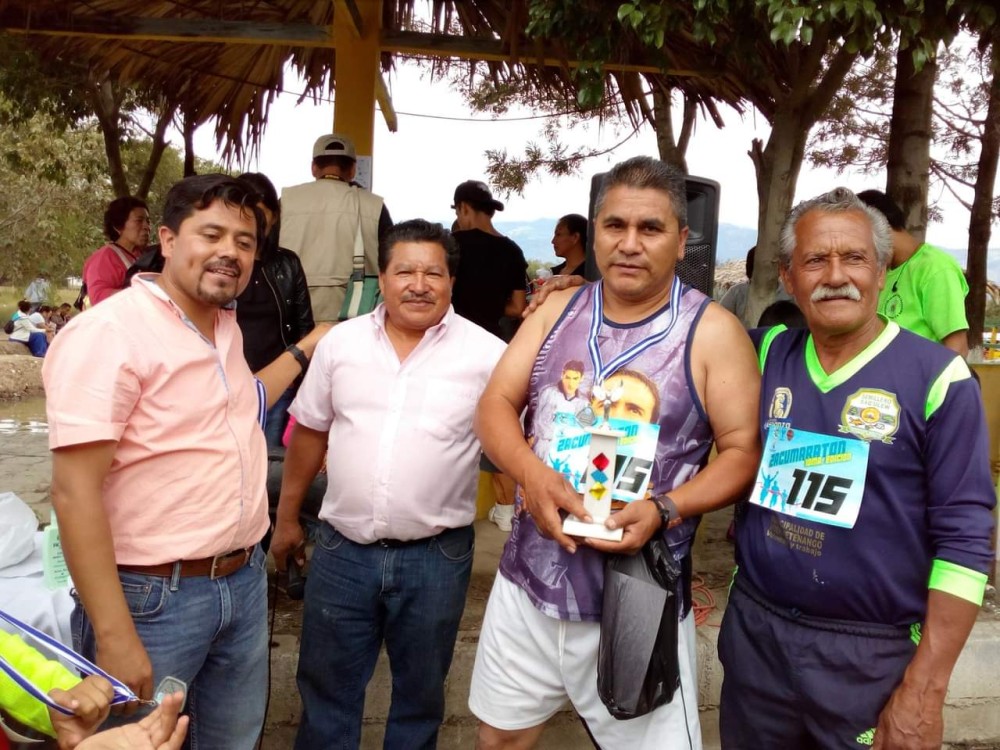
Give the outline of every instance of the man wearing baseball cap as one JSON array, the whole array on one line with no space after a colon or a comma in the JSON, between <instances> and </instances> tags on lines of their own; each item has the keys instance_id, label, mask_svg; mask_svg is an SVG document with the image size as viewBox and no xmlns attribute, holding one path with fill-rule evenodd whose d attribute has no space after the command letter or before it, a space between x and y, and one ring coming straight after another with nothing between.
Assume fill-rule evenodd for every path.
<instances>
[{"instance_id":1,"label":"man wearing baseball cap","mask_svg":"<svg viewBox=\"0 0 1000 750\"><path fill-rule=\"evenodd\" d=\"M281 196L282 216L279 244L297 253L301 259L309 287L315 321L334 321L339 319L352 269L356 242L359 237L363 245L365 275L377 274L377 252L379 240L393 224L381 197L370 192L354 181L357 163L354 141L342 134L333 133L319 137L313 145L312 171L313 181L284 189Z\"/></svg>"}]
</instances>

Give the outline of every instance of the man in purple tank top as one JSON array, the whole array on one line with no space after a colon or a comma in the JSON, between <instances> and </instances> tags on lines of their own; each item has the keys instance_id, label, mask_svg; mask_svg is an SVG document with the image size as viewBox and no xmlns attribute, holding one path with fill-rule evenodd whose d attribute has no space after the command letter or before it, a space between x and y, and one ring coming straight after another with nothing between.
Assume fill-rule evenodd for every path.
<instances>
[{"instance_id":1,"label":"man in purple tank top","mask_svg":"<svg viewBox=\"0 0 1000 750\"><path fill-rule=\"evenodd\" d=\"M601 747L702 747L698 721L693 619L688 602L681 607L677 649L681 684L670 703L629 721L614 720L597 695L597 666L605 557L610 553L634 553L655 535L661 535L677 562L687 558L700 515L733 502L749 489L760 453L756 410L760 387L752 346L736 318L674 277L675 264L683 255L687 234L685 180L679 171L652 158L640 157L616 165L607 176L595 206L595 255L603 281L579 289L555 292L522 326L498 365L479 403L475 429L488 456L520 485L514 522L484 620L470 694L470 707L480 720L479 748L526 748L535 745L548 719L570 700ZM620 543L567 536L562 529L561 510L590 521L574 483L581 479L571 454L591 425L604 419L630 437L619 440L618 456L627 466L614 474L612 499L631 500L605 523L624 532ZM548 398L571 362L582 367L573 399ZM705 464L713 442L719 454L709 466ZM518 417L526 406L525 436Z\"/></svg>"}]
</instances>

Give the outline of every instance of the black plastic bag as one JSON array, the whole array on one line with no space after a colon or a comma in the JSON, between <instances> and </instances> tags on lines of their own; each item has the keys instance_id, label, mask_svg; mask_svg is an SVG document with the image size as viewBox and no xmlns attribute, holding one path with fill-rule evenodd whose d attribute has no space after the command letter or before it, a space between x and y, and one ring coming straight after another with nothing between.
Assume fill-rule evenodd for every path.
<instances>
[{"instance_id":1,"label":"black plastic bag","mask_svg":"<svg viewBox=\"0 0 1000 750\"><path fill-rule=\"evenodd\" d=\"M602 620L598 662L598 694L611 715L618 719L629 719L644 715L671 701L680 681L677 650L679 605L677 591L681 568L673 559L661 538L655 537L634 555L614 555L607 558L605 565Z\"/></svg>"}]
</instances>

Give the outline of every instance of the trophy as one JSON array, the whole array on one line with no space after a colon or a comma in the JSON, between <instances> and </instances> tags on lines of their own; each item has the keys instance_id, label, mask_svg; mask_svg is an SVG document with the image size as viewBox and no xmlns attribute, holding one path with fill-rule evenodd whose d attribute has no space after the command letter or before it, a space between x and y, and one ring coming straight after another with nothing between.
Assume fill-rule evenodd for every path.
<instances>
[{"instance_id":1,"label":"trophy","mask_svg":"<svg viewBox=\"0 0 1000 750\"><path fill-rule=\"evenodd\" d=\"M621 386L607 390L601 383L593 388L594 397L603 404L603 423L599 426L586 428L589 435L589 452L582 492L584 506L594 522L588 523L571 514L563 521L563 530L567 535L596 538L611 541L621 541L624 532L621 528L612 530L605 527L604 522L611 513L611 505L615 473L618 440L627 433L609 428L611 406L621 398L623 390Z\"/></svg>"}]
</instances>

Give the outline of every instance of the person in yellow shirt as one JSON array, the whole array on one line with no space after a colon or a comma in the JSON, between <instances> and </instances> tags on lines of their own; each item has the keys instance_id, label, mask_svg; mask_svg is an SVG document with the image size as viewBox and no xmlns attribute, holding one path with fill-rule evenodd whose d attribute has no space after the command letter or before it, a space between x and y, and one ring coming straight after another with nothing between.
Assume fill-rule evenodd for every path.
<instances>
[{"instance_id":1,"label":"person in yellow shirt","mask_svg":"<svg viewBox=\"0 0 1000 750\"><path fill-rule=\"evenodd\" d=\"M115 750L126 747L141 750L179 750L187 730L188 717L178 717L184 694L178 693L166 697L158 707L139 723L94 734L97 728L108 715L114 694L111 684L101 676L91 676L81 680L58 662L48 659L17 636L0 630L0 658L46 693L57 703L73 711L73 715L65 715L47 706L30 695L4 671L0 669L0 706L6 714L27 727L57 739L60 750ZM8 747L2 719L0 720L0 748Z\"/></svg>"}]
</instances>

